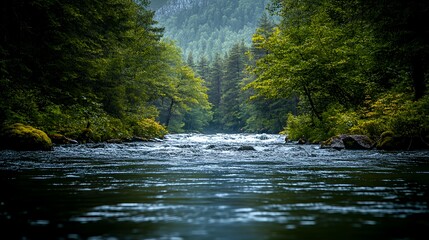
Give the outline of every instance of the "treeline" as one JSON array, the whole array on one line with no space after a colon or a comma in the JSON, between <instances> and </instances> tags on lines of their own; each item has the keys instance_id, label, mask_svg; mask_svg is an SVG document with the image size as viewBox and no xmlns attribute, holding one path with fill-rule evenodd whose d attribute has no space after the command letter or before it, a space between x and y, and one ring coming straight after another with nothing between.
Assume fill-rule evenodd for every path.
<instances>
[{"instance_id":1,"label":"treeline","mask_svg":"<svg viewBox=\"0 0 429 240\"><path fill-rule=\"evenodd\" d=\"M98 141L115 138L125 139L133 137L150 138L163 136L170 124L174 124L176 129L183 128L185 120L197 128L201 128L201 119L194 119L193 110L206 116L210 106L203 81L182 61L182 53L173 43L161 41L163 30L156 26L153 12L148 10L148 1L122 0L78 0L74 1L58 0L38 0L26 1L6 0L2 5L1 13L0 78L0 124L25 123L39 128L49 133L59 133L84 141Z\"/></svg>"},{"instance_id":2,"label":"treeline","mask_svg":"<svg viewBox=\"0 0 429 240\"><path fill-rule=\"evenodd\" d=\"M194 58L194 54L192 52L188 55L187 60L188 65L192 67L205 82L209 90L208 91L209 100L212 106L213 117L205 129L206 132L227 132L234 133L238 132L279 133L283 128L289 113L296 112L296 99L283 98L281 99L271 99L261 96L252 96L256 93L251 89L245 89L245 86L254 81L255 77L249 70L255 66L257 60L266 55L265 51L257 48L255 45L247 46L244 41L236 43L224 54L217 53L211 61L205 55ZM259 21L257 33L267 36L273 31L274 23L265 13Z\"/></svg>"},{"instance_id":3,"label":"treeline","mask_svg":"<svg viewBox=\"0 0 429 240\"><path fill-rule=\"evenodd\" d=\"M401 137L413 139L419 139L425 142L429 137L429 96L427 92L428 77L429 35L429 6L428 1L412 0L372 1L362 0L274 0L271 11L281 17L281 21L268 36L259 30L253 37L253 44L259 51L267 53L258 59L251 70L256 79L245 87L255 92L254 98L267 98L276 100L297 98L299 102L297 115L290 114L287 120L285 131L292 140L304 136L314 143L338 134L347 133L364 134L378 140L382 134L386 141Z\"/></svg>"}]
</instances>

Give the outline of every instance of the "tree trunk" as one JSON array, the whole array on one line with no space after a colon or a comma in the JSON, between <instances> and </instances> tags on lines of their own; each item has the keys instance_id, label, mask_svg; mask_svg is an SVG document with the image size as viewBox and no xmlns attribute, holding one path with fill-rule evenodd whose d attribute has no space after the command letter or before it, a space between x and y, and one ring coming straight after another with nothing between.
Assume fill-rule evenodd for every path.
<instances>
[{"instance_id":1,"label":"tree trunk","mask_svg":"<svg viewBox=\"0 0 429 240\"><path fill-rule=\"evenodd\" d=\"M411 75L413 82L414 94L415 100L419 100L420 98L424 96L426 89L426 85L425 80L423 63L421 57L417 56L416 56L412 58L411 65Z\"/></svg>"},{"instance_id":2,"label":"tree trunk","mask_svg":"<svg viewBox=\"0 0 429 240\"><path fill-rule=\"evenodd\" d=\"M169 125L170 120L172 116L172 111L174 104L175 103L173 99L172 98L170 105L168 109L168 113L166 121L166 127L170 126Z\"/></svg>"},{"instance_id":3,"label":"tree trunk","mask_svg":"<svg viewBox=\"0 0 429 240\"><path fill-rule=\"evenodd\" d=\"M311 95L310 91L308 90L307 86L304 86L304 88L305 94L308 99L312 110L318 120L322 122L322 119L316 108L312 98Z\"/></svg>"}]
</instances>

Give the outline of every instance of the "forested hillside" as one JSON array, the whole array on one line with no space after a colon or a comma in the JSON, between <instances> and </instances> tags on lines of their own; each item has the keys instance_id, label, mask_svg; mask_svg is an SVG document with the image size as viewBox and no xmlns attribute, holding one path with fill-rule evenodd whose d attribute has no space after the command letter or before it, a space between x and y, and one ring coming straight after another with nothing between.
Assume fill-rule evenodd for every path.
<instances>
[{"instance_id":1,"label":"forested hillside","mask_svg":"<svg viewBox=\"0 0 429 240\"><path fill-rule=\"evenodd\" d=\"M251 37L255 30L258 20L263 13L269 0L233 0L169 0L158 9L156 13L156 18L165 29L165 37L174 39L183 50L185 57L191 53L199 57L204 55L209 59L213 59L216 53L223 53L227 51L237 42L243 41L249 46L251 42ZM160 7L160 1L153 1L153 7Z\"/></svg>"},{"instance_id":2,"label":"forested hillside","mask_svg":"<svg viewBox=\"0 0 429 240\"><path fill-rule=\"evenodd\" d=\"M155 11L157 10L166 4L169 0L152 0L149 5L150 9L154 10Z\"/></svg>"}]
</instances>

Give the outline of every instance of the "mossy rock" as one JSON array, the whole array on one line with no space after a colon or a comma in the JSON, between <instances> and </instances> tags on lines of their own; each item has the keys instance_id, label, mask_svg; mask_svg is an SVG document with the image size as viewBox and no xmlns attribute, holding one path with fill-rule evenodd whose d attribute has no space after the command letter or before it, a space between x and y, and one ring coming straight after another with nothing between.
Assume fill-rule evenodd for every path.
<instances>
[{"instance_id":1,"label":"mossy rock","mask_svg":"<svg viewBox=\"0 0 429 240\"><path fill-rule=\"evenodd\" d=\"M381 150L394 151L420 150L428 150L429 148L429 144L428 146L427 140L420 137L413 137L395 136L388 134L390 135L383 135L377 145L377 149Z\"/></svg>"},{"instance_id":2,"label":"mossy rock","mask_svg":"<svg viewBox=\"0 0 429 240\"><path fill-rule=\"evenodd\" d=\"M382 133L380 137L380 139L383 139L389 137L393 137L395 134L391 131L386 131Z\"/></svg>"},{"instance_id":3,"label":"mossy rock","mask_svg":"<svg viewBox=\"0 0 429 240\"><path fill-rule=\"evenodd\" d=\"M46 133L33 127L18 123L3 128L0 134L0 149L7 149L21 151L48 151L52 150L52 142Z\"/></svg>"},{"instance_id":4,"label":"mossy rock","mask_svg":"<svg viewBox=\"0 0 429 240\"><path fill-rule=\"evenodd\" d=\"M377 145L377 149L382 150L393 150L398 149L398 145L393 136L383 136L380 140Z\"/></svg>"},{"instance_id":5,"label":"mossy rock","mask_svg":"<svg viewBox=\"0 0 429 240\"><path fill-rule=\"evenodd\" d=\"M372 149L374 142L368 137L364 135L344 135L346 134L335 136L321 143L321 148L331 148L339 150L343 149L352 150L365 150Z\"/></svg>"},{"instance_id":6,"label":"mossy rock","mask_svg":"<svg viewBox=\"0 0 429 240\"><path fill-rule=\"evenodd\" d=\"M327 140L322 142L321 144L321 148L324 149L328 149L332 148L333 149L340 150L345 148L344 144L340 136L336 136L332 137Z\"/></svg>"},{"instance_id":7,"label":"mossy rock","mask_svg":"<svg viewBox=\"0 0 429 240\"><path fill-rule=\"evenodd\" d=\"M364 135L346 135L342 137L343 144L344 142L345 149L352 150L366 150L371 149L374 145L374 141L373 141L368 137Z\"/></svg>"}]
</instances>

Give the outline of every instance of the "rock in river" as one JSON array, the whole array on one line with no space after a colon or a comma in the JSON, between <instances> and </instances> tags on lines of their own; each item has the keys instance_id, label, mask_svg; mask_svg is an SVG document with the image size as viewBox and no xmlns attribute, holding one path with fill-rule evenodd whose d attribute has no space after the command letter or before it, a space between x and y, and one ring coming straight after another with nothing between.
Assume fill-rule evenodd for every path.
<instances>
[{"instance_id":1,"label":"rock in river","mask_svg":"<svg viewBox=\"0 0 429 240\"><path fill-rule=\"evenodd\" d=\"M368 137L364 135L348 135L345 134L341 135L335 136L322 143L321 148L331 148L339 150L343 149L352 150L361 150L372 149L374 145L374 142Z\"/></svg>"},{"instance_id":2,"label":"rock in river","mask_svg":"<svg viewBox=\"0 0 429 240\"><path fill-rule=\"evenodd\" d=\"M252 146L240 146L238 149L238 151L255 151L256 149Z\"/></svg>"},{"instance_id":3,"label":"rock in river","mask_svg":"<svg viewBox=\"0 0 429 240\"><path fill-rule=\"evenodd\" d=\"M11 125L3 128L0 133L0 149L6 149L22 151L39 151L37 150L47 151L52 150L52 142L46 133L33 127L18 123Z\"/></svg>"}]
</instances>

